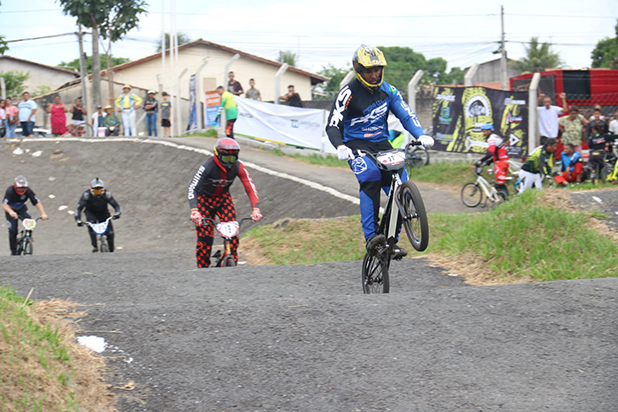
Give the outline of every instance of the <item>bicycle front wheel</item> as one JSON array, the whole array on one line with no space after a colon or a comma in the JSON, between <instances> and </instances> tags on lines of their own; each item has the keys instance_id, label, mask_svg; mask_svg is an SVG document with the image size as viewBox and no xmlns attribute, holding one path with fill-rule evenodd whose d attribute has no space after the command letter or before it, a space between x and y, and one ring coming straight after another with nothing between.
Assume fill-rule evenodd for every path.
<instances>
[{"instance_id":1,"label":"bicycle front wheel","mask_svg":"<svg viewBox=\"0 0 618 412\"><path fill-rule=\"evenodd\" d=\"M108 253L109 251L109 247L107 243L107 241L102 238L101 240L99 249L101 253Z\"/></svg>"},{"instance_id":2,"label":"bicycle front wheel","mask_svg":"<svg viewBox=\"0 0 618 412\"><path fill-rule=\"evenodd\" d=\"M32 240L28 238L25 238L23 242L23 254L26 255L32 255L33 253L33 247Z\"/></svg>"},{"instance_id":3,"label":"bicycle front wheel","mask_svg":"<svg viewBox=\"0 0 618 412\"><path fill-rule=\"evenodd\" d=\"M95 137L94 131L92 126L89 124L85 123L80 125L76 128L72 134L77 137Z\"/></svg>"},{"instance_id":4,"label":"bicycle front wheel","mask_svg":"<svg viewBox=\"0 0 618 412\"><path fill-rule=\"evenodd\" d=\"M480 187L477 183L469 183L464 185L461 191L461 199L464 204L469 207L477 207L481 203L482 199L482 191Z\"/></svg>"},{"instance_id":5,"label":"bicycle front wheel","mask_svg":"<svg viewBox=\"0 0 618 412\"><path fill-rule=\"evenodd\" d=\"M390 260L388 256L388 252L385 247L382 252L372 255L366 254L363 261L362 274L362 286L365 294L372 294L389 293L389 268Z\"/></svg>"},{"instance_id":6,"label":"bicycle front wheel","mask_svg":"<svg viewBox=\"0 0 618 412\"><path fill-rule=\"evenodd\" d=\"M225 257L221 266L226 267L232 267L236 266L233 256L229 256Z\"/></svg>"},{"instance_id":7,"label":"bicycle front wheel","mask_svg":"<svg viewBox=\"0 0 618 412\"><path fill-rule=\"evenodd\" d=\"M400 195L400 199L404 214L403 224L408 237L413 247L418 251L424 251L428 245L429 235L428 222L423 200L417 187L412 181L408 180L402 184Z\"/></svg>"}]
</instances>

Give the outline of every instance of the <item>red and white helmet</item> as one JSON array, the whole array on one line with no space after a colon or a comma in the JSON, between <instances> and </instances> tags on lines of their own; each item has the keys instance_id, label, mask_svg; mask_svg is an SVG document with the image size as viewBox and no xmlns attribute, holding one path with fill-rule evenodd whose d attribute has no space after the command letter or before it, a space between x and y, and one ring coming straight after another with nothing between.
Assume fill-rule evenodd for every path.
<instances>
[{"instance_id":1,"label":"red and white helmet","mask_svg":"<svg viewBox=\"0 0 618 412\"><path fill-rule=\"evenodd\" d=\"M240 150L240 147L236 140L227 137L219 139L215 145L214 150L215 158L218 164L223 167L227 169L231 169L238 160L238 154Z\"/></svg>"},{"instance_id":2,"label":"red and white helmet","mask_svg":"<svg viewBox=\"0 0 618 412\"><path fill-rule=\"evenodd\" d=\"M14 189L17 194L22 195L26 193L28 186L28 182L27 180L24 176L20 175L14 179Z\"/></svg>"}]
</instances>

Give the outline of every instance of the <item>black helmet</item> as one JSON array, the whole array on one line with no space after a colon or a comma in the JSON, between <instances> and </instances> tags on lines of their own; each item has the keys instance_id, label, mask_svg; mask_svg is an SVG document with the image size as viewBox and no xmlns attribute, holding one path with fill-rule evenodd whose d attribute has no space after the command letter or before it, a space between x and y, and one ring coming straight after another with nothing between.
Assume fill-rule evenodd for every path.
<instances>
[{"instance_id":1,"label":"black helmet","mask_svg":"<svg viewBox=\"0 0 618 412\"><path fill-rule=\"evenodd\" d=\"M104 193L105 189L104 183L101 179L97 178L93 179L90 184L90 189L91 193L95 196L100 196Z\"/></svg>"},{"instance_id":2,"label":"black helmet","mask_svg":"<svg viewBox=\"0 0 618 412\"><path fill-rule=\"evenodd\" d=\"M383 52L377 48L372 46L362 45L354 52L352 63L357 79L367 88L373 90L380 87L384 78L384 71L383 71L380 79L377 84L369 84L362 76L362 72L367 69L375 67L383 67L387 65Z\"/></svg>"},{"instance_id":3,"label":"black helmet","mask_svg":"<svg viewBox=\"0 0 618 412\"><path fill-rule=\"evenodd\" d=\"M238 154L240 150L240 147L236 140L226 137L218 140L214 148L215 158L219 164L221 166L227 169L231 169L238 159Z\"/></svg>"}]
</instances>

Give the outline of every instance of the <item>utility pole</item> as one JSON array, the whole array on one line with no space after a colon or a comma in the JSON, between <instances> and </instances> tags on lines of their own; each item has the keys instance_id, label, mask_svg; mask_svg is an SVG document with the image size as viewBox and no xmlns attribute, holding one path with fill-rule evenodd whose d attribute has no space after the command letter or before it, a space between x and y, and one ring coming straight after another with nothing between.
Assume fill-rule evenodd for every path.
<instances>
[{"instance_id":1,"label":"utility pole","mask_svg":"<svg viewBox=\"0 0 618 412\"><path fill-rule=\"evenodd\" d=\"M505 42L504 19L504 8L501 4L501 45L500 49L501 55L501 68L502 86L502 90L507 90L507 85L508 81L507 74L507 56L505 46Z\"/></svg>"},{"instance_id":2,"label":"utility pole","mask_svg":"<svg viewBox=\"0 0 618 412\"><path fill-rule=\"evenodd\" d=\"M87 77L86 68L86 56L83 50L83 36L82 27L83 26L79 25L77 34L78 38L80 58L80 72L81 88L82 100L85 104L89 101L87 99L86 88Z\"/></svg>"}]
</instances>

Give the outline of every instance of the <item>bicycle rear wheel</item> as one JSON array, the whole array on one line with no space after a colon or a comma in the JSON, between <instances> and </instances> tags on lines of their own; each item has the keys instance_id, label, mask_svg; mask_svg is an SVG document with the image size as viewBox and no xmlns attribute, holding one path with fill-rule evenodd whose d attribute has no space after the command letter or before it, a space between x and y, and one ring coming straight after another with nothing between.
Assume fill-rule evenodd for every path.
<instances>
[{"instance_id":1,"label":"bicycle rear wheel","mask_svg":"<svg viewBox=\"0 0 618 412\"><path fill-rule=\"evenodd\" d=\"M232 267L236 266L233 256L229 255L224 258L224 259L221 266L224 267Z\"/></svg>"},{"instance_id":2,"label":"bicycle rear wheel","mask_svg":"<svg viewBox=\"0 0 618 412\"><path fill-rule=\"evenodd\" d=\"M469 207L476 207L481 203L482 199L482 191L480 187L477 183L469 183L464 185L461 191L461 199L464 204Z\"/></svg>"},{"instance_id":3,"label":"bicycle rear wheel","mask_svg":"<svg viewBox=\"0 0 618 412\"><path fill-rule=\"evenodd\" d=\"M429 236L428 221L423 201L417 187L411 180L403 182L400 193L400 201L403 208L404 215L403 224L408 237L413 247L418 251L424 251L428 245Z\"/></svg>"},{"instance_id":4,"label":"bicycle rear wheel","mask_svg":"<svg viewBox=\"0 0 618 412\"><path fill-rule=\"evenodd\" d=\"M363 261L362 274L362 286L365 294L372 294L389 293L389 270L390 260L387 248L384 248L375 255L366 254Z\"/></svg>"},{"instance_id":5,"label":"bicycle rear wheel","mask_svg":"<svg viewBox=\"0 0 618 412\"><path fill-rule=\"evenodd\" d=\"M25 238L23 242L23 254L26 255L32 255L33 253L33 247L32 240L29 238Z\"/></svg>"}]
</instances>

